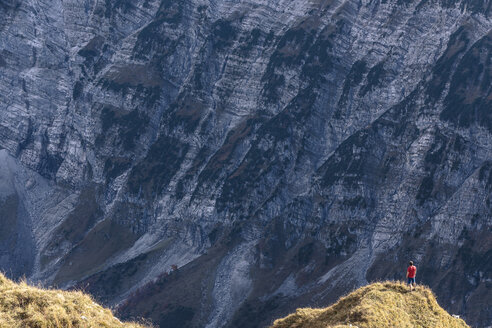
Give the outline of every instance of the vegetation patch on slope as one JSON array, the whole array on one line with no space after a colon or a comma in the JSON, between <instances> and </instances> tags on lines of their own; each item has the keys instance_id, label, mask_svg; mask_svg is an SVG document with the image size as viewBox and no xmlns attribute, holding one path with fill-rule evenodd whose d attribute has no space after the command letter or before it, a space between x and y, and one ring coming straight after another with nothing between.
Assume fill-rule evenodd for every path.
<instances>
[{"instance_id":1,"label":"vegetation patch on slope","mask_svg":"<svg viewBox=\"0 0 492 328\"><path fill-rule=\"evenodd\" d=\"M272 328L340 328L344 327L375 328L388 328L392 327L409 328L413 327L424 328L470 328L463 320L452 316L439 306L432 291L426 287L418 286L412 293L405 284L398 282L383 282L369 285L361 288L340 299L336 304L324 309L303 308L284 318L275 321Z\"/></svg>"},{"instance_id":2,"label":"vegetation patch on slope","mask_svg":"<svg viewBox=\"0 0 492 328\"><path fill-rule=\"evenodd\" d=\"M95 327L118 328L146 328L138 323L124 323L113 316L111 310L104 308L93 301L91 297L79 291L73 291L51 290L33 287L28 285L24 282L17 284L8 279L0 272L0 327L19 328L23 327L40 328L58 328Z\"/></svg>"}]
</instances>

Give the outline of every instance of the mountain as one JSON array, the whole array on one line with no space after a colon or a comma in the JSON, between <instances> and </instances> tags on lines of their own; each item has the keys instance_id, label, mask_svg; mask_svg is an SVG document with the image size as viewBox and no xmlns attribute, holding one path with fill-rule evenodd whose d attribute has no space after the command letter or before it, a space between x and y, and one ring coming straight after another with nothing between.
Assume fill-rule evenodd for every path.
<instances>
[{"instance_id":1,"label":"mountain","mask_svg":"<svg viewBox=\"0 0 492 328\"><path fill-rule=\"evenodd\" d=\"M2 274L0 274L0 327L20 328L33 327L74 328L81 327L134 328L145 328L144 326L136 323L124 323L114 317L110 310L102 307L94 302L89 296L80 292L70 292L59 290L48 290L30 286L24 282L17 284L9 280Z\"/></svg>"},{"instance_id":2,"label":"mountain","mask_svg":"<svg viewBox=\"0 0 492 328\"><path fill-rule=\"evenodd\" d=\"M298 328L357 327L361 328L408 327L428 327L465 328L470 327L462 320L452 316L442 309L437 302L431 290L424 287L418 287L412 292L402 283L385 282L372 284L359 289L342 298L335 304L325 309L313 309L309 308L301 309L283 319L276 320L272 328Z\"/></svg>"},{"instance_id":3,"label":"mountain","mask_svg":"<svg viewBox=\"0 0 492 328\"><path fill-rule=\"evenodd\" d=\"M492 21L490 0L245 0L237 1L215 0L76 0L0 0L0 232L0 266L12 279L25 275L29 280L61 288L83 288L104 305L117 307L122 318L143 316L165 327L262 327L302 306L323 307L354 288L375 280L404 278L407 261L414 260L418 268L417 282L430 285L447 311L461 315L471 326L492 326L492 114L491 65Z\"/></svg>"}]
</instances>

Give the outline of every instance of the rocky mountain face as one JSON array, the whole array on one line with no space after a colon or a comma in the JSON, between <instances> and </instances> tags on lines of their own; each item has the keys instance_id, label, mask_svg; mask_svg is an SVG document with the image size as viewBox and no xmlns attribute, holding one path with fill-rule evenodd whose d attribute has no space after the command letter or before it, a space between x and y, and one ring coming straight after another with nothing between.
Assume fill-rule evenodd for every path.
<instances>
[{"instance_id":1,"label":"rocky mountain face","mask_svg":"<svg viewBox=\"0 0 492 328\"><path fill-rule=\"evenodd\" d=\"M162 0L0 0L0 267L11 277L27 276L31 280L63 288L82 287L106 305L117 307L122 318L145 317L164 327L262 327L302 306L326 306L353 288L375 280L404 278L407 260L413 259L418 267L417 281L433 287L442 306L452 314L459 314L475 327L492 326L492 2L488 0L186 0L178 1Z\"/></svg>"}]
</instances>

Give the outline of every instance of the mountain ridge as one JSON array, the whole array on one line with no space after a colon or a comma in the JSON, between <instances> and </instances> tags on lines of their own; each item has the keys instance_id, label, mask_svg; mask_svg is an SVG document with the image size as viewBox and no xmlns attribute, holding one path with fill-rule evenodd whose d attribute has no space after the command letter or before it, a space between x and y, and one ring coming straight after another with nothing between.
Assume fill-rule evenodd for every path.
<instances>
[{"instance_id":1,"label":"mountain ridge","mask_svg":"<svg viewBox=\"0 0 492 328\"><path fill-rule=\"evenodd\" d=\"M104 308L93 301L91 297L80 291L66 291L49 289L45 289L28 285L24 280L19 283L13 282L0 273L0 327L22 328L23 327L49 327L60 328L93 327L124 328L150 328L150 326L146 326L136 323L129 322L125 323L113 316L111 310Z\"/></svg>"},{"instance_id":2,"label":"mountain ridge","mask_svg":"<svg viewBox=\"0 0 492 328\"><path fill-rule=\"evenodd\" d=\"M2 1L0 20L0 158L10 169L0 171L0 179L8 182L0 197L0 210L10 224L0 227L0 266L13 277L25 275L35 282L62 287L85 286L102 303L109 306L146 302L138 298L138 290L152 291L152 311L129 312L138 318L144 312L157 324L173 315L181 326L255 326L291 312L295 307L330 303L355 287L377 279L401 279L409 258L418 264L424 282L433 288L447 310L461 315L477 328L490 325L492 242L491 214L492 158L490 77L491 1L334 1L220 0L58 1ZM178 295L166 274L176 264L181 274L172 277L182 293ZM187 313L190 320L179 323L180 313Z\"/></svg>"},{"instance_id":3,"label":"mountain ridge","mask_svg":"<svg viewBox=\"0 0 492 328\"><path fill-rule=\"evenodd\" d=\"M387 282L375 283L362 287L339 299L335 304L323 309L315 309L309 308L297 309L296 312L284 318L275 320L271 328L293 328L350 327L359 328L412 327L426 328L435 327L453 327L470 328L467 324L457 316L450 315L439 306L431 290L424 286L417 286L414 291L410 291L408 286L401 282Z\"/></svg>"}]
</instances>

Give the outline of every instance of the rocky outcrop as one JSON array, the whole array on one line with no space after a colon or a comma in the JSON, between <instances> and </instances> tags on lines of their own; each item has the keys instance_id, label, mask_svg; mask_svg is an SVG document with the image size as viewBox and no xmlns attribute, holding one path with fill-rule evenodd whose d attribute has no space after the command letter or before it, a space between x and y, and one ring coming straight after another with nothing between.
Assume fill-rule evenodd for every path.
<instances>
[{"instance_id":1,"label":"rocky outcrop","mask_svg":"<svg viewBox=\"0 0 492 328\"><path fill-rule=\"evenodd\" d=\"M13 266L12 276L27 274L30 279L64 287L83 286L107 305L119 305L123 316L146 316L155 321L180 326L262 326L300 306L325 306L350 289L375 279L402 278L407 260L414 259L419 267L419 280L432 286L446 310L462 315L473 327L491 325L490 292L492 151L491 76L492 21L490 1L234 1L87 1L9 1L0 3L0 131L1 162L17 168L3 171L1 178L11 182L17 176L37 183L10 182L1 206L9 237L16 230L16 242L0 238L1 253L19 255L0 258L4 271ZM169 274L171 264L180 269Z\"/></svg>"}]
</instances>

